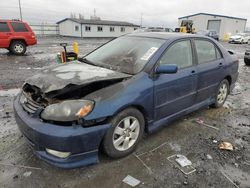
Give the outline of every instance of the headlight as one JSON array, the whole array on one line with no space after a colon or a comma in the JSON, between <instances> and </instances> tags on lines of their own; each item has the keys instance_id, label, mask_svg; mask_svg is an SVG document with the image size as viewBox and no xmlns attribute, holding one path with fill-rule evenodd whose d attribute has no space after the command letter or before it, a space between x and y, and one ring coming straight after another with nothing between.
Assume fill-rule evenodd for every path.
<instances>
[{"instance_id":1,"label":"headlight","mask_svg":"<svg viewBox=\"0 0 250 188\"><path fill-rule=\"evenodd\" d=\"M93 101L85 100L67 100L69 101L64 101L60 103L50 105L45 108L41 114L41 118L46 120L61 121L73 121L83 117L89 114L92 110L94 106L94 102Z\"/></svg>"}]
</instances>

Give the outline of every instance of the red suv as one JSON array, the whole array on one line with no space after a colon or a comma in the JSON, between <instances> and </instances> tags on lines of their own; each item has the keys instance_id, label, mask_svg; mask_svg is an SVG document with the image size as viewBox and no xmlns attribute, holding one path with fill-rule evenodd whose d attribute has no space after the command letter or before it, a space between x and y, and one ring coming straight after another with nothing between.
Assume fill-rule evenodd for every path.
<instances>
[{"instance_id":1,"label":"red suv","mask_svg":"<svg viewBox=\"0 0 250 188\"><path fill-rule=\"evenodd\" d=\"M0 20L0 48L4 48L9 50L12 53L18 55L23 55L26 51L26 47L28 46L37 44L36 36L28 24L24 22L16 20Z\"/></svg>"}]
</instances>

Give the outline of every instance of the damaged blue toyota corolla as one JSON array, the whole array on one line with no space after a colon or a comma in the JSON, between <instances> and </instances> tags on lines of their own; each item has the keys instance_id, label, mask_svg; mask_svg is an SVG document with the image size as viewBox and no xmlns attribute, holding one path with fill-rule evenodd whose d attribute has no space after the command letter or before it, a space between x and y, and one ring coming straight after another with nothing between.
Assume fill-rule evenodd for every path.
<instances>
[{"instance_id":1,"label":"damaged blue toyota corolla","mask_svg":"<svg viewBox=\"0 0 250 188\"><path fill-rule=\"evenodd\" d=\"M174 33L134 33L117 38L98 48L75 63L64 64L46 68L41 73L26 80L20 93L15 99L14 104L16 121L20 130L33 147L37 156L49 163L62 168L73 168L92 164L98 162L98 152L101 148L109 157L116 158L126 156L134 151L144 133L150 133L179 117L204 107L210 106L221 107L235 84L238 74L238 61L235 55L225 50L219 43L212 39L200 36Z\"/></svg>"}]
</instances>

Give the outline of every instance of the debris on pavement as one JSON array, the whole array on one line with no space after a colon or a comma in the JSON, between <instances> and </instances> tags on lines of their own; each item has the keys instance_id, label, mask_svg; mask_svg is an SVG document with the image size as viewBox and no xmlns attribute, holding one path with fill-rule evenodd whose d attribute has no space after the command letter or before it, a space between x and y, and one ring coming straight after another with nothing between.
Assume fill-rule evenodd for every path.
<instances>
[{"instance_id":1,"label":"debris on pavement","mask_svg":"<svg viewBox=\"0 0 250 188\"><path fill-rule=\"evenodd\" d=\"M41 168L34 167L21 165L17 165L4 163L0 163L0 165L5 166L9 166L21 168L32 169L37 170L41 170Z\"/></svg>"},{"instance_id":2,"label":"debris on pavement","mask_svg":"<svg viewBox=\"0 0 250 188\"><path fill-rule=\"evenodd\" d=\"M24 177L28 177L31 176L32 172L30 171L26 171L23 175Z\"/></svg>"},{"instance_id":3,"label":"debris on pavement","mask_svg":"<svg viewBox=\"0 0 250 188\"><path fill-rule=\"evenodd\" d=\"M213 159L211 155L208 154L206 155L207 159L212 160Z\"/></svg>"},{"instance_id":4,"label":"debris on pavement","mask_svg":"<svg viewBox=\"0 0 250 188\"><path fill-rule=\"evenodd\" d=\"M208 126L206 127L212 128L216 130L219 130L219 128L212 126L204 122L205 121L199 118L197 118L196 120L196 124L197 123L201 125Z\"/></svg>"},{"instance_id":5,"label":"debris on pavement","mask_svg":"<svg viewBox=\"0 0 250 188\"><path fill-rule=\"evenodd\" d=\"M186 156L182 155L177 155L177 158L175 160L181 167L185 167L193 164L192 163L190 160L188 160Z\"/></svg>"},{"instance_id":6,"label":"debris on pavement","mask_svg":"<svg viewBox=\"0 0 250 188\"><path fill-rule=\"evenodd\" d=\"M18 179L19 176L18 175L14 175L13 178L14 179Z\"/></svg>"},{"instance_id":7,"label":"debris on pavement","mask_svg":"<svg viewBox=\"0 0 250 188\"><path fill-rule=\"evenodd\" d=\"M188 175L196 171L196 169L192 166L192 162L185 156L180 154L174 154L176 155L169 156L167 159L179 169L186 175Z\"/></svg>"},{"instance_id":8,"label":"debris on pavement","mask_svg":"<svg viewBox=\"0 0 250 188\"><path fill-rule=\"evenodd\" d=\"M233 150L233 145L231 143L227 142L223 142L218 145L219 149L224 150L234 151Z\"/></svg>"},{"instance_id":9,"label":"debris on pavement","mask_svg":"<svg viewBox=\"0 0 250 188\"><path fill-rule=\"evenodd\" d=\"M150 175L151 174L153 173L150 167L148 167L144 161L140 158L141 157L135 154L133 154L142 164L148 171Z\"/></svg>"},{"instance_id":10,"label":"debris on pavement","mask_svg":"<svg viewBox=\"0 0 250 188\"><path fill-rule=\"evenodd\" d=\"M183 185L188 185L188 183L189 182L185 181L184 180Z\"/></svg>"},{"instance_id":11,"label":"debris on pavement","mask_svg":"<svg viewBox=\"0 0 250 188\"><path fill-rule=\"evenodd\" d=\"M219 142L217 140L213 140L213 144L214 142L215 144Z\"/></svg>"},{"instance_id":12,"label":"debris on pavement","mask_svg":"<svg viewBox=\"0 0 250 188\"><path fill-rule=\"evenodd\" d=\"M239 187L232 179L231 181L231 177L230 179L224 172L221 172L223 176L227 179L237 188L239 188Z\"/></svg>"},{"instance_id":13,"label":"debris on pavement","mask_svg":"<svg viewBox=\"0 0 250 188\"><path fill-rule=\"evenodd\" d=\"M123 182L131 186L132 187L134 187L140 184L140 180L137 179L129 175L127 175L123 180Z\"/></svg>"}]
</instances>

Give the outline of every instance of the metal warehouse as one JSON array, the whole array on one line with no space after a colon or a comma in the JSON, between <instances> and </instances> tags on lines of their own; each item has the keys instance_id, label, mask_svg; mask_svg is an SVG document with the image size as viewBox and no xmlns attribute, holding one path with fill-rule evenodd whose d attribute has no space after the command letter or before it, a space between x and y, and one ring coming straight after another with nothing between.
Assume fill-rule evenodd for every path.
<instances>
[{"instance_id":1,"label":"metal warehouse","mask_svg":"<svg viewBox=\"0 0 250 188\"><path fill-rule=\"evenodd\" d=\"M140 27L138 26L128 22L112 21L105 20L85 19L70 18L66 18L56 23L59 25L59 34L62 36L84 37L117 37L123 35L127 33L130 33Z\"/></svg>"},{"instance_id":2,"label":"metal warehouse","mask_svg":"<svg viewBox=\"0 0 250 188\"><path fill-rule=\"evenodd\" d=\"M213 14L203 13L198 13L196 14L190 15L178 18L179 24L180 25L183 20L192 20L193 22L193 28L195 28L195 31L204 30L214 30L218 32L219 34L220 39L227 39L229 35L233 35L240 32L244 32L245 31L247 19L229 16Z\"/></svg>"}]
</instances>

